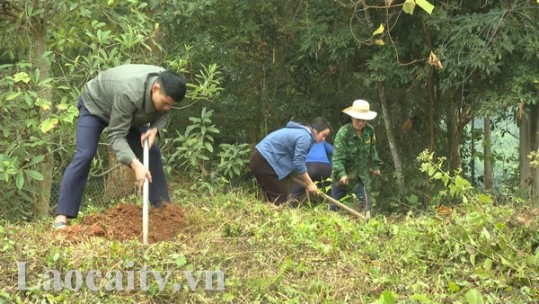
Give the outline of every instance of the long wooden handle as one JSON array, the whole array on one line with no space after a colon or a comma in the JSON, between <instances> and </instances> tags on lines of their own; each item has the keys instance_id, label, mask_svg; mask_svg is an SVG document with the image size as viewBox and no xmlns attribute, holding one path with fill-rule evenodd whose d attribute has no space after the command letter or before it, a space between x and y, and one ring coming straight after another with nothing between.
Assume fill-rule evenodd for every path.
<instances>
[{"instance_id":1,"label":"long wooden handle","mask_svg":"<svg viewBox=\"0 0 539 304\"><path fill-rule=\"evenodd\" d=\"M333 198L326 194L322 192L319 192L319 196L320 195L325 199L336 205L351 214L365 221L367 221L366 220L365 216L353 209ZM293 176L293 180L303 186L306 187L304 183L300 180L294 177Z\"/></svg>"},{"instance_id":2,"label":"long wooden handle","mask_svg":"<svg viewBox=\"0 0 539 304\"><path fill-rule=\"evenodd\" d=\"M365 221L366 221L366 219L364 215L351 208L335 199L324 193L319 192L320 195L327 200L328 200L339 207L345 210L349 213Z\"/></svg>"},{"instance_id":3,"label":"long wooden handle","mask_svg":"<svg viewBox=\"0 0 539 304\"><path fill-rule=\"evenodd\" d=\"M148 178L145 178L143 186L143 212L142 216L143 224L142 222L143 228L143 243L148 245L148 239L149 217L149 183ZM146 169L149 169L149 143L148 139L145 139L143 147L143 163Z\"/></svg>"}]
</instances>

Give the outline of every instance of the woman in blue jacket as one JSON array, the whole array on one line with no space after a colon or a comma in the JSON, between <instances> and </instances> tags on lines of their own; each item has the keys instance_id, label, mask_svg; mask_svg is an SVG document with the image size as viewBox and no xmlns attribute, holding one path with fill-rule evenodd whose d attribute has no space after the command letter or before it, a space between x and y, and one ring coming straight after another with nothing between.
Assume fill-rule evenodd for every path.
<instances>
[{"instance_id":1,"label":"woman in blue jacket","mask_svg":"<svg viewBox=\"0 0 539 304\"><path fill-rule=\"evenodd\" d=\"M309 126L305 126L292 121L288 122L287 127L272 132L256 145L250 159L250 167L258 183L262 193L267 200L277 205L279 205L287 201L288 195L288 191L284 180L290 173L294 172L300 180L304 183L311 194L318 195L318 189L308 174L306 164L306 157L313 144L323 141L330 131L329 123L321 117L316 117Z\"/></svg>"}]
</instances>

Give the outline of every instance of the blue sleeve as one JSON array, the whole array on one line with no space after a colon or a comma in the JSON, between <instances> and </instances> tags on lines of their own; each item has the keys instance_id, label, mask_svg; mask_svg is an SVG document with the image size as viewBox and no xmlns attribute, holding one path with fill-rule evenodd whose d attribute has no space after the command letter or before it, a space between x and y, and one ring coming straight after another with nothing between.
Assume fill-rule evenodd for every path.
<instances>
[{"instance_id":1,"label":"blue sleeve","mask_svg":"<svg viewBox=\"0 0 539 304\"><path fill-rule=\"evenodd\" d=\"M309 151L312 145L312 143L309 136L303 136L298 139L294 150L293 163L294 171L299 175L303 174L303 173L307 172L306 162L306 158Z\"/></svg>"}]
</instances>

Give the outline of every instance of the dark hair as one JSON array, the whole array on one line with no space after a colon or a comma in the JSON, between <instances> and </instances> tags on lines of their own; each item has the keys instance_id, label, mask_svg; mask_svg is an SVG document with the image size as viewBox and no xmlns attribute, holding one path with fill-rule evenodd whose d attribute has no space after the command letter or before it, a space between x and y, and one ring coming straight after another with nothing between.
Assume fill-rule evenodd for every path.
<instances>
[{"instance_id":1,"label":"dark hair","mask_svg":"<svg viewBox=\"0 0 539 304\"><path fill-rule=\"evenodd\" d=\"M164 94L171 97L175 102L181 101L185 97L186 91L186 82L185 78L181 75L175 72L167 70L160 73L156 81L160 85L160 89L162 92Z\"/></svg>"},{"instance_id":2,"label":"dark hair","mask_svg":"<svg viewBox=\"0 0 539 304\"><path fill-rule=\"evenodd\" d=\"M317 117L313 119L310 125L311 127L319 132L320 132L326 129L330 129L331 131L331 127L330 125L324 118L320 117Z\"/></svg>"}]
</instances>

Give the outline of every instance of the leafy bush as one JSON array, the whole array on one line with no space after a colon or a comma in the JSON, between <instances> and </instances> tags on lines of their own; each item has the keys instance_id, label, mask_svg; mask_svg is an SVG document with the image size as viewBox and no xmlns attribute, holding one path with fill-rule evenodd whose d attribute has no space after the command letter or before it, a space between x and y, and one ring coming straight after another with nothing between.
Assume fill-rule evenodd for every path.
<instances>
[{"instance_id":1,"label":"leafy bush","mask_svg":"<svg viewBox=\"0 0 539 304\"><path fill-rule=\"evenodd\" d=\"M421 164L420 171L427 173L431 180L438 180L442 182L445 189L439 192L439 196L448 196L447 190L449 190L449 197L467 202L470 197L470 192L473 188L471 184L463 177L461 175L461 170L456 170L451 174L443 170L446 157L441 157L434 160L434 152L430 152L427 149L418 156L418 160L422 162Z\"/></svg>"},{"instance_id":2,"label":"leafy bush","mask_svg":"<svg viewBox=\"0 0 539 304\"><path fill-rule=\"evenodd\" d=\"M221 132L211 123L212 110L208 111L203 107L200 117L188 117L192 124L188 126L183 134L177 132L177 137L172 140L172 144L176 147L174 152L168 158L170 167L174 169L183 169L187 176L191 178L200 178L204 179L209 175L206 166L206 162L210 161L210 157L214 150L214 140L212 134Z\"/></svg>"},{"instance_id":3,"label":"leafy bush","mask_svg":"<svg viewBox=\"0 0 539 304\"><path fill-rule=\"evenodd\" d=\"M0 183L0 191L2 195L0 205L0 214L17 218L27 218L33 215L32 210L35 200L34 193L39 190L35 182L43 180L43 172L38 172L37 165L57 149L62 149L54 144L58 142L58 135L51 131L58 125L70 125L77 114L76 106L68 104L66 98L62 98L60 102L53 106L52 101L41 98L38 93L40 90L49 89L52 85L52 78L40 80L40 71L31 67L27 62L18 64L0 66L2 76L0 78L0 129L0 180L6 183Z\"/></svg>"},{"instance_id":4,"label":"leafy bush","mask_svg":"<svg viewBox=\"0 0 539 304\"><path fill-rule=\"evenodd\" d=\"M244 174L248 164L251 151L249 144L242 143L244 144L221 144L219 153L220 161L216 169L221 175L230 179L238 178Z\"/></svg>"},{"instance_id":5,"label":"leafy bush","mask_svg":"<svg viewBox=\"0 0 539 304\"><path fill-rule=\"evenodd\" d=\"M194 185L208 190L213 191L215 187L220 188L231 181L240 179L244 174L246 170L249 157L251 151L248 144L228 144L224 143L219 145L219 152L215 153L213 134L221 133L210 120L214 110L207 110L205 106L201 112L200 117L188 117L192 124L187 127L184 133L177 132L177 137L171 140L173 147L173 151L167 159L167 163L166 168L169 173L180 171L190 179L196 181Z\"/></svg>"}]
</instances>

